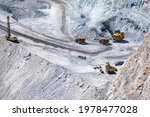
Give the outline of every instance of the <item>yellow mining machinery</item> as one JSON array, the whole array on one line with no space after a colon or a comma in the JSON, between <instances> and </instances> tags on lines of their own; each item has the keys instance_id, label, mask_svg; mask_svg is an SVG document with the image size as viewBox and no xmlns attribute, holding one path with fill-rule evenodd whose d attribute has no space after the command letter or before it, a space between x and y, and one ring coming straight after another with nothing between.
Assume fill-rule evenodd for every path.
<instances>
[{"instance_id":1,"label":"yellow mining machinery","mask_svg":"<svg viewBox=\"0 0 150 117\"><path fill-rule=\"evenodd\" d=\"M108 45L109 43L110 38L100 38L98 39L100 43L104 45Z\"/></svg>"},{"instance_id":2,"label":"yellow mining machinery","mask_svg":"<svg viewBox=\"0 0 150 117\"><path fill-rule=\"evenodd\" d=\"M111 66L109 62L106 62L106 67L105 65L106 71L108 74L113 74L117 72L118 71L117 68L116 68L112 66Z\"/></svg>"},{"instance_id":3,"label":"yellow mining machinery","mask_svg":"<svg viewBox=\"0 0 150 117\"><path fill-rule=\"evenodd\" d=\"M84 36L80 36L74 40L76 41L74 42L81 44L85 44L86 37Z\"/></svg>"},{"instance_id":4,"label":"yellow mining machinery","mask_svg":"<svg viewBox=\"0 0 150 117\"><path fill-rule=\"evenodd\" d=\"M17 37L15 35L11 35L10 30L10 25L9 16L7 16L7 33L6 38L8 41L12 41L13 42L18 43Z\"/></svg>"},{"instance_id":5,"label":"yellow mining machinery","mask_svg":"<svg viewBox=\"0 0 150 117\"><path fill-rule=\"evenodd\" d=\"M124 32L120 31L121 30L116 30L114 34L112 34L112 36L113 40L118 41L120 41L124 39L124 34L125 36Z\"/></svg>"},{"instance_id":6,"label":"yellow mining machinery","mask_svg":"<svg viewBox=\"0 0 150 117\"><path fill-rule=\"evenodd\" d=\"M109 25L109 23L108 22L104 22L102 23L103 25L108 31L111 35L113 40L115 41L119 41L123 40L125 35L123 31L122 33L122 31L118 30L113 31Z\"/></svg>"}]
</instances>

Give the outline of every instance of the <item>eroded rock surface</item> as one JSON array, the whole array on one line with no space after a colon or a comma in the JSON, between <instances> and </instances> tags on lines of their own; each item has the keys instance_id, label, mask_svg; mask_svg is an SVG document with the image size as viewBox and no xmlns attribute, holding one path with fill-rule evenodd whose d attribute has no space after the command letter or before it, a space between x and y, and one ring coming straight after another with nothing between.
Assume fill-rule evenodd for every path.
<instances>
[{"instance_id":1,"label":"eroded rock surface","mask_svg":"<svg viewBox=\"0 0 150 117\"><path fill-rule=\"evenodd\" d=\"M145 39L144 43L138 50L126 63L120 74L116 80L113 84L110 90L111 93L109 93L108 98L109 99L150 99L150 84L149 86L150 80L150 34L148 34Z\"/></svg>"}]
</instances>

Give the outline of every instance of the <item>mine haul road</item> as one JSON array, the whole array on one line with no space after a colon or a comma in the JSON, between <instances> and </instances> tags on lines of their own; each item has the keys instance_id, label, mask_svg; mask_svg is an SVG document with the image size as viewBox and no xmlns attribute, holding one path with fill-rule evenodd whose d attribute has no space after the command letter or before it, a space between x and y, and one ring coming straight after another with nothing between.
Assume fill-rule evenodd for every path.
<instances>
[{"instance_id":1,"label":"mine haul road","mask_svg":"<svg viewBox=\"0 0 150 117\"><path fill-rule=\"evenodd\" d=\"M52 39L52 38L51 38L45 37L46 40L44 40L40 38L31 36L14 30L11 30L11 34L12 33L16 35L18 35L31 40L38 43L43 43L43 44L52 46L56 48L60 48L65 49L72 51L78 52L80 53L95 56L93 55L97 56L96 55L112 49L112 47L106 47L106 49L98 50L94 52L90 52L87 50L88 51L82 50L80 47L80 49L74 46L70 46L70 45L58 42L54 40L52 41L47 39ZM1 29L7 32L7 28L4 26L0 24L0 29ZM54 37L53 40L54 39L55 39Z\"/></svg>"}]
</instances>

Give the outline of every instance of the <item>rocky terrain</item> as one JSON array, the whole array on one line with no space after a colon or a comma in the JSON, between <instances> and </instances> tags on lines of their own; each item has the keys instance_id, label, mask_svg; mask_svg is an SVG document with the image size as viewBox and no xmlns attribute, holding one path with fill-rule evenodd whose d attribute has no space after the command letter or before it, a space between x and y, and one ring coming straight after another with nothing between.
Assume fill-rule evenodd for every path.
<instances>
[{"instance_id":1,"label":"rocky terrain","mask_svg":"<svg viewBox=\"0 0 150 117\"><path fill-rule=\"evenodd\" d=\"M150 33L146 38L143 44L142 45L134 55L128 60L124 66L124 68L122 69L120 74L116 80L111 87L110 90L111 93L108 95L108 99L139 99L137 100L144 99L150 99L150 84L149 86L150 78Z\"/></svg>"},{"instance_id":2,"label":"rocky terrain","mask_svg":"<svg viewBox=\"0 0 150 117\"><path fill-rule=\"evenodd\" d=\"M149 90L150 58L149 54L150 50L149 46L150 44L148 32L150 31L150 0L70 0L4 0L0 0L0 99L92 99L150 99ZM100 37L111 37L111 35L117 28L125 32L125 39L119 43L110 40L110 46L101 45L96 39ZM20 42L18 44L7 41L5 37L7 33L6 30L6 16L10 15L11 33L15 34ZM105 72L105 63L109 60L112 65L120 61L126 62L121 66L116 66L118 70L117 74L110 75ZM87 36L86 45L81 45L74 42L75 38L81 35ZM101 74L98 70L94 70L93 67L101 65L105 73ZM146 39L144 38L147 33Z\"/></svg>"},{"instance_id":3,"label":"rocky terrain","mask_svg":"<svg viewBox=\"0 0 150 117\"><path fill-rule=\"evenodd\" d=\"M15 44L11 43L8 42L4 40L0 40L0 54L1 52L0 61L1 59L0 66L0 73L1 77L0 82L0 99L104 99L105 97L105 93L102 97L96 94L104 93L102 92L108 89L106 88L109 84L108 79L100 79L95 74L95 78L93 78L94 75L83 74L73 73L67 69L59 65L54 65L58 63L56 61L55 64L54 64L49 61L42 58L28 51L25 47L21 47ZM51 57L54 56L56 60L58 56L51 54L50 59L54 59ZM63 61L59 61L62 63L63 65Z\"/></svg>"}]
</instances>

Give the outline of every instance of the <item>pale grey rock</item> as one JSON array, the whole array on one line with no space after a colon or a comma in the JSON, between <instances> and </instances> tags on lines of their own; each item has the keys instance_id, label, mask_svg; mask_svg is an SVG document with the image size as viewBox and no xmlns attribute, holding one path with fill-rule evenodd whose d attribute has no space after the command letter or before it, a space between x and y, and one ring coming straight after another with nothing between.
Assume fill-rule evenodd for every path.
<instances>
[{"instance_id":1,"label":"pale grey rock","mask_svg":"<svg viewBox=\"0 0 150 117\"><path fill-rule=\"evenodd\" d=\"M107 99L130 99L134 100L145 99L150 99L150 87L149 83L150 79L150 34L148 34L143 44L138 50L125 64L122 70L121 71L120 75L118 77L112 85L109 90L109 92L107 96Z\"/></svg>"}]
</instances>

